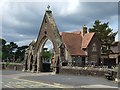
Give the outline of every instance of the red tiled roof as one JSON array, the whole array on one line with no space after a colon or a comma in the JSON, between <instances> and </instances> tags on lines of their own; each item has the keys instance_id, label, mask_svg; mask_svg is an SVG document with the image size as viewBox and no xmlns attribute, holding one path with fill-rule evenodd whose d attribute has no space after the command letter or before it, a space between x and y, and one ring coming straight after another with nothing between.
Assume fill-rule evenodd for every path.
<instances>
[{"instance_id":1,"label":"red tiled roof","mask_svg":"<svg viewBox=\"0 0 120 90\"><path fill-rule=\"evenodd\" d=\"M84 34L86 35L83 37L82 44L82 48L87 48L87 47L89 44L92 38L95 33L93 32L91 33Z\"/></svg>"},{"instance_id":2,"label":"red tiled roof","mask_svg":"<svg viewBox=\"0 0 120 90\"><path fill-rule=\"evenodd\" d=\"M68 33L65 32L61 33L62 38L65 45L67 49L70 53L72 55L77 55L81 56L86 55L84 51L83 51L81 47L82 43L82 36L80 34L72 33Z\"/></svg>"},{"instance_id":3,"label":"red tiled roof","mask_svg":"<svg viewBox=\"0 0 120 90\"><path fill-rule=\"evenodd\" d=\"M79 31L75 31L71 33L80 34L82 33Z\"/></svg>"}]
</instances>

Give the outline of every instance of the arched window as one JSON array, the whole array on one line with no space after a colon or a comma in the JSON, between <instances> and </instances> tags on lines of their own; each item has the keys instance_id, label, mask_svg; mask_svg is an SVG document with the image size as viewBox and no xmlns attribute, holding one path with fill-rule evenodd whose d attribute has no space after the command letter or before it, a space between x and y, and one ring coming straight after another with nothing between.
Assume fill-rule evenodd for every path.
<instances>
[{"instance_id":1,"label":"arched window","mask_svg":"<svg viewBox=\"0 0 120 90\"><path fill-rule=\"evenodd\" d=\"M98 51L97 50L95 42L92 46L92 51L94 52Z\"/></svg>"}]
</instances>

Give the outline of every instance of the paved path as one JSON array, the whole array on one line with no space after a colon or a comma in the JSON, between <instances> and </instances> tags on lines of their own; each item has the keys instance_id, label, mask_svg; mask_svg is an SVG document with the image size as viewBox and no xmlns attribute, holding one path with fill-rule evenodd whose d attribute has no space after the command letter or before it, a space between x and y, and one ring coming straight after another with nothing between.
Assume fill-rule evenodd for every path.
<instances>
[{"instance_id":1,"label":"paved path","mask_svg":"<svg viewBox=\"0 0 120 90\"><path fill-rule=\"evenodd\" d=\"M2 71L2 87L5 88L64 88L64 86L58 85L57 84L55 85L45 83L41 82L34 81L30 80L23 79L19 79L20 77L24 77L31 76L31 77L36 76L44 76L52 74L53 73L27 73L19 71L11 71L6 70Z\"/></svg>"},{"instance_id":2,"label":"paved path","mask_svg":"<svg viewBox=\"0 0 120 90\"><path fill-rule=\"evenodd\" d=\"M108 86L113 87L117 87L118 85L116 82L107 80L107 79L99 77L85 76L79 76L65 75L47 75L43 76L33 76L21 77L21 79L25 79L35 81L49 83L50 84L57 83L61 85L64 85L72 87L79 87L77 88L82 87L93 85L92 86L94 85L97 86L102 86L102 84L105 88L105 86L108 87Z\"/></svg>"},{"instance_id":3,"label":"paved path","mask_svg":"<svg viewBox=\"0 0 120 90\"><path fill-rule=\"evenodd\" d=\"M2 84L3 88L117 88L118 84L116 82L107 80L107 79L99 77L85 76L80 76L64 75L57 75L50 73L29 73L18 71L9 71L6 70L2 71Z\"/></svg>"}]
</instances>

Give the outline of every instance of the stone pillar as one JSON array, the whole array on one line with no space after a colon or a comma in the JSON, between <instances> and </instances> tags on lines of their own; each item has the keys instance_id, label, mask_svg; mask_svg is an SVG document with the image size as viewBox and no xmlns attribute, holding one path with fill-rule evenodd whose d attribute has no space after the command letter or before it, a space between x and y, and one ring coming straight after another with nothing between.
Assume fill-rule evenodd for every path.
<instances>
[{"instance_id":1,"label":"stone pillar","mask_svg":"<svg viewBox=\"0 0 120 90\"><path fill-rule=\"evenodd\" d=\"M32 70L30 71L34 73L35 71L35 66L36 62L35 64L36 60L36 55L34 55L33 58Z\"/></svg>"},{"instance_id":2,"label":"stone pillar","mask_svg":"<svg viewBox=\"0 0 120 90\"><path fill-rule=\"evenodd\" d=\"M58 55L56 52L55 56L54 60L55 58L54 66L55 66L53 70L54 73L59 73L60 65L60 58L59 53Z\"/></svg>"},{"instance_id":3,"label":"stone pillar","mask_svg":"<svg viewBox=\"0 0 120 90\"><path fill-rule=\"evenodd\" d=\"M120 64L119 63L118 59L118 55L116 55L116 65Z\"/></svg>"},{"instance_id":4,"label":"stone pillar","mask_svg":"<svg viewBox=\"0 0 120 90\"><path fill-rule=\"evenodd\" d=\"M63 59L59 56L60 57L59 60L60 58L59 63L59 73L61 70L62 65L62 61Z\"/></svg>"},{"instance_id":5,"label":"stone pillar","mask_svg":"<svg viewBox=\"0 0 120 90\"><path fill-rule=\"evenodd\" d=\"M56 74L59 74L60 70L60 57L58 55L56 65Z\"/></svg>"},{"instance_id":6,"label":"stone pillar","mask_svg":"<svg viewBox=\"0 0 120 90\"><path fill-rule=\"evenodd\" d=\"M40 68L39 61L39 53L37 53L37 72L40 72Z\"/></svg>"},{"instance_id":7,"label":"stone pillar","mask_svg":"<svg viewBox=\"0 0 120 90\"><path fill-rule=\"evenodd\" d=\"M26 71L28 68L28 53L26 49L24 60L25 61L23 66L23 70L21 71Z\"/></svg>"},{"instance_id":8,"label":"stone pillar","mask_svg":"<svg viewBox=\"0 0 120 90\"><path fill-rule=\"evenodd\" d=\"M27 64L27 59L25 59L25 62L23 66L23 70L21 71L27 71L27 66L28 62Z\"/></svg>"},{"instance_id":9,"label":"stone pillar","mask_svg":"<svg viewBox=\"0 0 120 90\"><path fill-rule=\"evenodd\" d=\"M40 71L43 71L43 58L40 54Z\"/></svg>"},{"instance_id":10,"label":"stone pillar","mask_svg":"<svg viewBox=\"0 0 120 90\"><path fill-rule=\"evenodd\" d=\"M40 72L40 53L38 51L37 56L37 72Z\"/></svg>"},{"instance_id":11,"label":"stone pillar","mask_svg":"<svg viewBox=\"0 0 120 90\"><path fill-rule=\"evenodd\" d=\"M28 55L28 67L27 71L30 71L30 69L31 57L32 56Z\"/></svg>"},{"instance_id":12,"label":"stone pillar","mask_svg":"<svg viewBox=\"0 0 120 90\"><path fill-rule=\"evenodd\" d=\"M56 73L56 66L57 58L57 54L55 52L54 59L54 63L53 72Z\"/></svg>"},{"instance_id":13,"label":"stone pillar","mask_svg":"<svg viewBox=\"0 0 120 90\"><path fill-rule=\"evenodd\" d=\"M59 49L59 73L61 71L62 63L66 61L65 58L65 45L64 47L63 43Z\"/></svg>"}]
</instances>

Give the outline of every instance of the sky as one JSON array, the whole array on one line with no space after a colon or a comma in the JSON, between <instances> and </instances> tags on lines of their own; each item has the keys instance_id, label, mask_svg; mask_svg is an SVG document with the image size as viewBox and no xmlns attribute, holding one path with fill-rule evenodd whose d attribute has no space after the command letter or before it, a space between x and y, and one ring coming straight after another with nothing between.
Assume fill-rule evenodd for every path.
<instances>
[{"instance_id":1,"label":"sky","mask_svg":"<svg viewBox=\"0 0 120 90\"><path fill-rule=\"evenodd\" d=\"M109 22L110 29L111 28L112 28L114 33L115 32L118 31L118 3L116 2L81 2L78 0L73 1L71 0L64 0L66 1L58 2L46 2L48 1L42 2L9 2L1 3L2 11L0 14L2 20L0 28L2 29L2 36L0 33L0 37L4 38L7 42L15 42L20 46L24 45L28 45L32 40L36 40L38 35L43 18L44 14L45 14L45 10L47 10L47 6L50 5L50 10L51 10L59 31L62 32L70 32L78 30L81 30L83 25L85 25L89 28L88 29L92 27L94 23L95 20L100 20L102 23ZM116 37L116 40L118 40L118 34Z\"/></svg>"}]
</instances>

